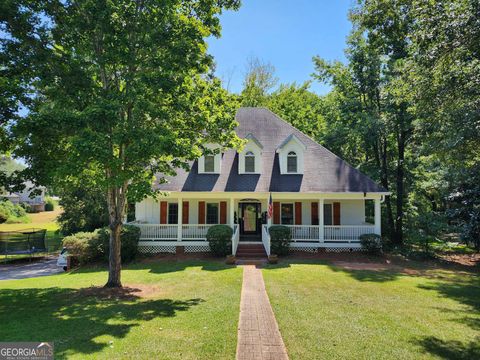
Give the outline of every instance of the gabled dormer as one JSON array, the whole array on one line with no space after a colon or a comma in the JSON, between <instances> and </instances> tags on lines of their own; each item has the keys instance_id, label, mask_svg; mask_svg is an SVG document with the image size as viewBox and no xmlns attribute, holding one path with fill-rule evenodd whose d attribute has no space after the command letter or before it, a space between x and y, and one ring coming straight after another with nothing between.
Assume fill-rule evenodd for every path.
<instances>
[{"instance_id":1,"label":"gabled dormer","mask_svg":"<svg viewBox=\"0 0 480 360\"><path fill-rule=\"evenodd\" d=\"M281 174L304 174L304 157L306 146L295 134L291 134L279 145L276 151L279 157L280 171Z\"/></svg>"},{"instance_id":2,"label":"gabled dormer","mask_svg":"<svg viewBox=\"0 0 480 360\"><path fill-rule=\"evenodd\" d=\"M239 154L239 174L260 174L262 167L262 154L263 146L250 132L245 138L247 141L243 149Z\"/></svg>"},{"instance_id":3,"label":"gabled dormer","mask_svg":"<svg viewBox=\"0 0 480 360\"><path fill-rule=\"evenodd\" d=\"M204 155L198 159L198 174L220 174L221 166L222 153L220 151L217 153L209 153ZM218 150L221 148L217 145L209 144L205 147L210 150Z\"/></svg>"}]
</instances>

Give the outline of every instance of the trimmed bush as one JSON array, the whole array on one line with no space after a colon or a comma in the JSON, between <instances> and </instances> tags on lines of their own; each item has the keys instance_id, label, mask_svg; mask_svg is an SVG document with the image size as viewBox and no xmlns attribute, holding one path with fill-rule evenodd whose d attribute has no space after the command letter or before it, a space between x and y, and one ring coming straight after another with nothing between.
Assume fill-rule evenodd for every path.
<instances>
[{"instance_id":1,"label":"trimmed bush","mask_svg":"<svg viewBox=\"0 0 480 360\"><path fill-rule=\"evenodd\" d=\"M101 260L104 254L104 249L98 230L93 232L81 232L65 237L62 242L63 247L67 248L70 255L77 257L81 265Z\"/></svg>"},{"instance_id":2,"label":"trimmed bush","mask_svg":"<svg viewBox=\"0 0 480 360\"><path fill-rule=\"evenodd\" d=\"M81 232L68 236L63 239L63 246L66 247L71 255L78 257L80 264L82 265L98 261L107 261L109 256L109 246L110 232L108 228L104 228L91 232ZM121 238L121 253L122 263L126 263L132 261L136 256L138 252L138 243L140 236L140 228L130 225L126 225L122 227Z\"/></svg>"},{"instance_id":3,"label":"trimmed bush","mask_svg":"<svg viewBox=\"0 0 480 360\"><path fill-rule=\"evenodd\" d=\"M45 207L45 211L53 211L55 207L55 202L52 198L48 197L46 199Z\"/></svg>"},{"instance_id":4,"label":"trimmed bush","mask_svg":"<svg viewBox=\"0 0 480 360\"><path fill-rule=\"evenodd\" d=\"M290 228L280 225L274 225L269 228L269 232L271 241L271 253L275 255L286 255L289 253L292 236Z\"/></svg>"},{"instance_id":5,"label":"trimmed bush","mask_svg":"<svg viewBox=\"0 0 480 360\"><path fill-rule=\"evenodd\" d=\"M232 249L232 245L231 240L233 233L233 231L231 227L227 225L214 225L208 229L206 237L209 243L211 252L216 256L225 256L231 253Z\"/></svg>"},{"instance_id":6,"label":"trimmed bush","mask_svg":"<svg viewBox=\"0 0 480 360\"><path fill-rule=\"evenodd\" d=\"M138 227L130 225L123 225L121 233L121 255L122 263L126 263L134 260L138 253L138 244L140 237L140 230ZM104 259L108 261L109 255L109 248L110 232L108 228L104 228L98 231L101 238L102 246L104 250Z\"/></svg>"},{"instance_id":7,"label":"trimmed bush","mask_svg":"<svg viewBox=\"0 0 480 360\"><path fill-rule=\"evenodd\" d=\"M377 255L381 254L383 249L382 244L382 239L380 235L376 234L364 234L359 237L362 248L368 253L373 255Z\"/></svg>"}]
</instances>

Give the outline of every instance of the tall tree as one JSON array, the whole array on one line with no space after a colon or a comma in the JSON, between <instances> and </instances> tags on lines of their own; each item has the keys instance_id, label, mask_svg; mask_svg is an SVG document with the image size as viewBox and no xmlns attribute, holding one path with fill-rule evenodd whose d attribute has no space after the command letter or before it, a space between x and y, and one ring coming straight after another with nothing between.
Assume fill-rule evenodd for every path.
<instances>
[{"instance_id":1,"label":"tall tree","mask_svg":"<svg viewBox=\"0 0 480 360\"><path fill-rule=\"evenodd\" d=\"M269 93L277 84L278 80L274 74L276 69L270 63L264 62L257 58L250 58L247 64L247 68L243 84L243 89L240 96L242 106L248 106L252 107L265 106L268 101Z\"/></svg>"},{"instance_id":2,"label":"tall tree","mask_svg":"<svg viewBox=\"0 0 480 360\"><path fill-rule=\"evenodd\" d=\"M322 81L331 81L338 100L349 100L340 105L342 116L336 122L350 122L355 126L347 126L349 131L353 131L364 150L360 155L355 152L354 164L362 163L366 164L373 159L380 172L374 175L386 189L394 191L395 208L392 207L391 200L387 198L387 218L390 235L393 241L399 244L403 244L404 218L404 209L406 198L406 161L407 149L413 139L414 114L412 110L409 94L406 90L405 62L409 55L408 50L409 39L412 22L409 1L373 0L362 0L350 13L353 29L348 44L347 55L349 62L346 66L338 62L328 63L318 57L314 58L318 79ZM394 176L392 179L390 165L392 159L395 160Z\"/></svg>"},{"instance_id":3,"label":"tall tree","mask_svg":"<svg viewBox=\"0 0 480 360\"><path fill-rule=\"evenodd\" d=\"M198 157L205 151L205 143L216 143L226 147L237 146L239 141L234 132L234 104L215 78L208 76L213 59L207 54L205 38L220 35L219 15L223 9L237 9L240 3L235 0L188 0L98 1L14 0L4 4L8 9L0 15L2 43L1 56L7 58L12 67L26 59L32 64L28 90L32 93L28 116L17 120L15 131L18 146L15 153L25 158L29 166L27 175L46 185L56 180L74 178L79 174L89 173L94 185L103 189L109 210L110 246L108 288L121 286L120 232L126 212L127 198L136 201L157 193L151 187L156 174L173 175L176 168L188 168L188 161Z\"/></svg>"}]
</instances>

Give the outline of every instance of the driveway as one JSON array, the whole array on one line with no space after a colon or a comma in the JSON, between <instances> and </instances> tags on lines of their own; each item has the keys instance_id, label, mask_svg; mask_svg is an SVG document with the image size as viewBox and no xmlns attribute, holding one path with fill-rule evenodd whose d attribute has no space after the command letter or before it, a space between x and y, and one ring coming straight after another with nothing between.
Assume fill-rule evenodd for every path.
<instances>
[{"instance_id":1,"label":"driveway","mask_svg":"<svg viewBox=\"0 0 480 360\"><path fill-rule=\"evenodd\" d=\"M48 260L43 260L25 264L5 265L0 265L0 280L9 280L29 278L52 275L57 274L63 272L62 268L56 266L56 259L46 259Z\"/></svg>"}]
</instances>

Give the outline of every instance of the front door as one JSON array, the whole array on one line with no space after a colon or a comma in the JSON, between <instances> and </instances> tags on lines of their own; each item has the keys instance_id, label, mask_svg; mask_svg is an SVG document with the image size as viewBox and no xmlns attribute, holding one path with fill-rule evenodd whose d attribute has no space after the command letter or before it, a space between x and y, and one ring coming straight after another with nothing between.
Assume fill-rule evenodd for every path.
<instances>
[{"instance_id":1,"label":"front door","mask_svg":"<svg viewBox=\"0 0 480 360\"><path fill-rule=\"evenodd\" d=\"M260 233L259 219L260 209L260 203L240 203L240 213L241 217L240 228L240 235L259 235Z\"/></svg>"}]
</instances>

